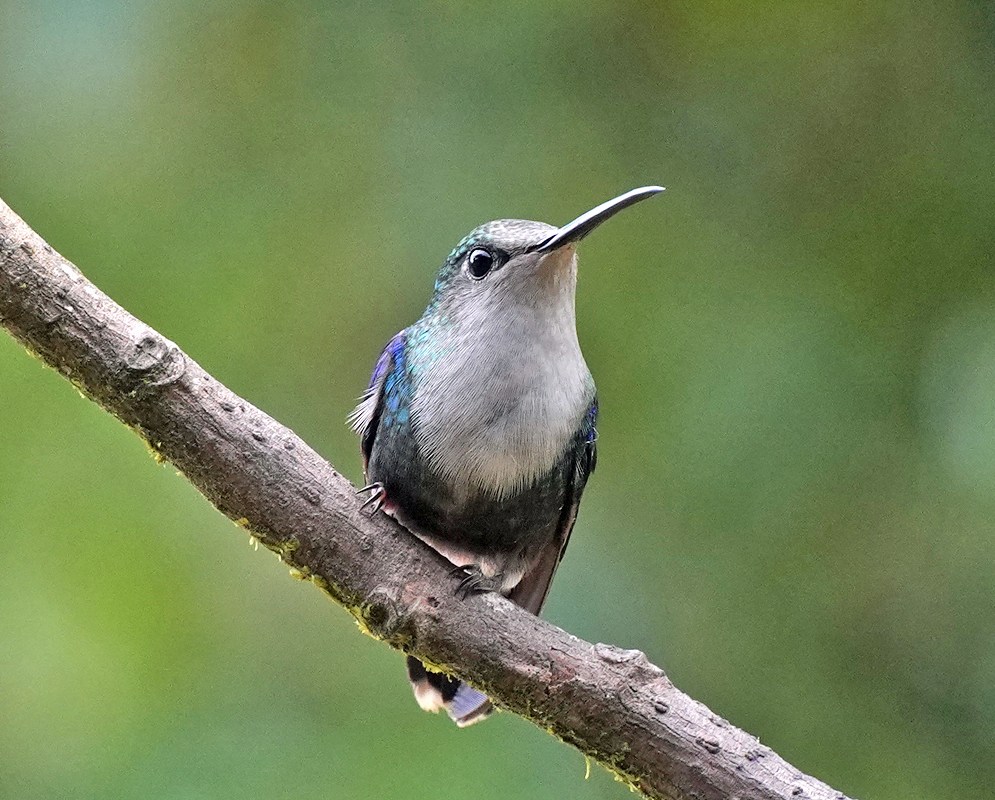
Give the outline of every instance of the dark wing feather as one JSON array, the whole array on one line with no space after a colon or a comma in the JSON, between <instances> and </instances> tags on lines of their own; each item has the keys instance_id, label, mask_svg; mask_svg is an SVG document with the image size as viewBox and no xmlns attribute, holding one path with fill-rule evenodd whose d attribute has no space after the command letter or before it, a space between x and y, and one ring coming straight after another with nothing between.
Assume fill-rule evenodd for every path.
<instances>
[{"instance_id":1,"label":"dark wing feather","mask_svg":"<svg viewBox=\"0 0 995 800\"><path fill-rule=\"evenodd\" d=\"M396 365L403 361L403 350L405 343L405 332L401 331L389 341L378 360L368 387L356 409L350 414L349 421L355 431L359 434L364 462L364 470L368 465L380 419L383 413L385 388L388 378L394 370Z\"/></svg>"},{"instance_id":2,"label":"dark wing feather","mask_svg":"<svg viewBox=\"0 0 995 800\"><path fill-rule=\"evenodd\" d=\"M565 494L563 509L556 535L551 543L547 546L536 564L509 593L508 598L537 616L541 611L557 568L564 555L576 518L582 494L589 477L596 467L597 457L596 440L597 398L595 397L588 410L583 427L578 435L574 449L574 466Z\"/></svg>"}]
</instances>

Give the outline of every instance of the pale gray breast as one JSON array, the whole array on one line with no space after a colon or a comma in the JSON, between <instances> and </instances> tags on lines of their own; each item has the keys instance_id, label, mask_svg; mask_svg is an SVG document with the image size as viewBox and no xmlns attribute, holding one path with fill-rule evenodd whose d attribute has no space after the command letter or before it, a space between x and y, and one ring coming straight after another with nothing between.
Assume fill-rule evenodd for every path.
<instances>
[{"instance_id":1,"label":"pale gray breast","mask_svg":"<svg viewBox=\"0 0 995 800\"><path fill-rule=\"evenodd\" d=\"M509 309L500 316L481 314L479 319L463 319L458 329L448 330L438 356L419 378L413 405L414 433L429 466L455 488L505 496L530 483L553 467L578 429L595 390L577 340L572 302L539 317L528 308Z\"/></svg>"}]
</instances>

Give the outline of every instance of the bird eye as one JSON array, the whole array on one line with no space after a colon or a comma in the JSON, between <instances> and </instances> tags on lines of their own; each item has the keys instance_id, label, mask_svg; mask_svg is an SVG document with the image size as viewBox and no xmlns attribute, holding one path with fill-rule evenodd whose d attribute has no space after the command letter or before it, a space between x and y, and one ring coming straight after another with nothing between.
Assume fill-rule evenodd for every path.
<instances>
[{"instance_id":1,"label":"bird eye","mask_svg":"<svg viewBox=\"0 0 995 800\"><path fill-rule=\"evenodd\" d=\"M495 260L494 256L486 250L480 249L475 249L469 255L467 259L467 269L472 278L479 280L483 278L493 267Z\"/></svg>"}]
</instances>

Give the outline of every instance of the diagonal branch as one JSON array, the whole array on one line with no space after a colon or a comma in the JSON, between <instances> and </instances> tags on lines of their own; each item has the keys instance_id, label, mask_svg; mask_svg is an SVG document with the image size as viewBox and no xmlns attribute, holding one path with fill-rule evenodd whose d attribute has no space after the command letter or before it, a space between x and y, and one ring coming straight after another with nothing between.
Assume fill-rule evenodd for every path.
<instances>
[{"instance_id":1,"label":"diagonal branch","mask_svg":"<svg viewBox=\"0 0 995 800\"><path fill-rule=\"evenodd\" d=\"M351 484L292 432L217 382L174 344L112 302L0 201L0 323L19 341L146 440L156 453L174 464L223 513L241 525L352 613L372 635L429 663L466 677L504 708L530 720L603 764L649 797L706 800L725 798L846 800L842 794L792 767L768 748L679 691L641 652L587 643L491 594L457 601L448 563L384 515L366 516Z\"/></svg>"}]
</instances>

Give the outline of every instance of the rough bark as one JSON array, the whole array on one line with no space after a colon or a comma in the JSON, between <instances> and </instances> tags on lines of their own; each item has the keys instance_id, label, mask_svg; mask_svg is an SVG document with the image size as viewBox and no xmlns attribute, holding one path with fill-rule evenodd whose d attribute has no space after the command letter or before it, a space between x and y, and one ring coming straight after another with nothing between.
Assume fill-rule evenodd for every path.
<instances>
[{"instance_id":1,"label":"rough bark","mask_svg":"<svg viewBox=\"0 0 995 800\"><path fill-rule=\"evenodd\" d=\"M649 797L682 800L805 798L845 800L844 795L789 765L774 752L679 691L641 652L585 642L491 594L457 600L450 565L388 518L363 512L353 486L292 432L220 384L176 346L105 296L0 201L0 324L29 349L147 441L156 453L176 466L218 508L346 608L374 636L433 665L462 676L494 698L498 706L522 716L597 760Z\"/></svg>"}]
</instances>

